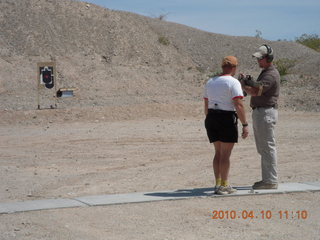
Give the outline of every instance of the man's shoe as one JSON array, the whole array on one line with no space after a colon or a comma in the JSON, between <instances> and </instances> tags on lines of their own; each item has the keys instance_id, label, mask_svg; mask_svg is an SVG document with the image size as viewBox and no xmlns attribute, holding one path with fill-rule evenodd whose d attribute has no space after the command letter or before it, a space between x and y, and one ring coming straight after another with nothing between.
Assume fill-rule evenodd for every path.
<instances>
[{"instance_id":1,"label":"man's shoe","mask_svg":"<svg viewBox=\"0 0 320 240\"><path fill-rule=\"evenodd\" d=\"M277 183L273 184L269 183L266 183L262 181L261 181L254 183L255 184L251 187L254 189L276 189L278 188L278 184Z\"/></svg>"},{"instance_id":2,"label":"man's shoe","mask_svg":"<svg viewBox=\"0 0 320 240\"><path fill-rule=\"evenodd\" d=\"M216 193L216 194L221 195L225 195L232 194L238 191L230 186L220 186Z\"/></svg>"},{"instance_id":3,"label":"man's shoe","mask_svg":"<svg viewBox=\"0 0 320 240\"><path fill-rule=\"evenodd\" d=\"M256 182L253 184L253 186L262 184L263 183L265 182L261 181L263 180Z\"/></svg>"}]
</instances>

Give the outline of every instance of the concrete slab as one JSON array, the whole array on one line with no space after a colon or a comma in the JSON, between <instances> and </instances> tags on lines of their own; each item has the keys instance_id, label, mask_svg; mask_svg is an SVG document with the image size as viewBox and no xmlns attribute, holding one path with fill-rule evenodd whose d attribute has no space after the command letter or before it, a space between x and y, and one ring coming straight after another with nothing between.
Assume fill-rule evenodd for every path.
<instances>
[{"instance_id":1,"label":"concrete slab","mask_svg":"<svg viewBox=\"0 0 320 240\"><path fill-rule=\"evenodd\" d=\"M239 187L234 187L238 190L235 194L229 195L220 195L214 194L214 188L180 189L182 190L169 191L138 193L123 194L109 195L91 196L76 198L76 200L80 201L88 205L93 206L97 206L119 204L131 203L148 202L155 201L174 200L190 198L197 197L224 197L252 195L265 194L275 194L295 192L316 191L320 191L320 186L308 184L300 183L284 183L279 185L278 189L262 190L252 190L251 186Z\"/></svg>"},{"instance_id":2,"label":"concrete slab","mask_svg":"<svg viewBox=\"0 0 320 240\"><path fill-rule=\"evenodd\" d=\"M37 200L20 202L6 203L0 203L0 214L5 214L19 212L32 211L50 209L66 208L77 207L81 207L88 206L78 201L71 199L47 199L45 200Z\"/></svg>"},{"instance_id":3,"label":"concrete slab","mask_svg":"<svg viewBox=\"0 0 320 240\"><path fill-rule=\"evenodd\" d=\"M305 184L310 184L308 185L316 186L320 187L320 182L305 182Z\"/></svg>"},{"instance_id":4,"label":"concrete slab","mask_svg":"<svg viewBox=\"0 0 320 240\"><path fill-rule=\"evenodd\" d=\"M262 190L253 190L251 189L247 191L239 191L234 195L246 195L255 194L253 195L260 194L277 194L284 193L297 192L316 191L320 191L320 186L310 185L312 184L298 183L281 183L283 184L279 184L278 189Z\"/></svg>"},{"instance_id":5,"label":"concrete slab","mask_svg":"<svg viewBox=\"0 0 320 240\"><path fill-rule=\"evenodd\" d=\"M253 190L251 186L237 187L233 187L237 189L236 193L228 195L220 195L214 194L214 188L210 188L196 189L180 190L172 192L168 192L148 193L147 195L155 196L164 197L168 196L173 197L176 199L183 197L183 196L187 198L194 197L221 197L242 196L264 194L275 194L295 192L316 191L320 191L320 186L316 185L301 183L283 183L278 185L278 189L262 190Z\"/></svg>"},{"instance_id":6,"label":"concrete slab","mask_svg":"<svg viewBox=\"0 0 320 240\"><path fill-rule=\"evenodd\" d=\"M214 188L205 188L185 189L155 192L146 192L122 194L115 194L79 197L74 199L54 199L7 203L0 203L0 214L30 211L50 209L67 208L75 207L96 206L112 205L116 204L137 203L170 200L175 200L199 197L226 197L255 195L268 194L281 194L295 192L320 191L320 182L308 182L304 183L280 183L278 189L264 190L252 190L251 186L236 187L237 193L229 195L220 195L214 194Z\"/></svg>"},{"instance_id":7,"label":"concrete slab","mask_svg":"<svg viewBox=\"0 0 320 240\"><path fill-rule=\"evenodd\" d=\"M109 195L89 196L76 198L74 199L90 206L112 205L115 204L135 203L144 202L156 201L167 200L173 200L177 198L175 197L171 196L153 196L152 193L139 193L119 194ZM168 192L163 192L164 195ZM188 198L187 196L184 198Z\"/></svg>"}]
</instances>

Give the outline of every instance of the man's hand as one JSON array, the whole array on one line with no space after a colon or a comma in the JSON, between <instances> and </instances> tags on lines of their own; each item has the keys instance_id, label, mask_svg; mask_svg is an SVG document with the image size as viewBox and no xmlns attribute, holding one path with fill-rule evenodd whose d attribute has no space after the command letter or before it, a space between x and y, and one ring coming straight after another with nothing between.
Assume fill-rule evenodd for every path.
<instances>
[{"instance_id":1,"label":"man's hand","mask_svg":"<svg viewBox=\"0 0 320 240\"><path fill-rule=\"evenodd\" d=\"M253 96L257 96L259 91L259 89L248 86L244 86L244 91L246 91L249 95Z\"/></svg>"}]
</instances>

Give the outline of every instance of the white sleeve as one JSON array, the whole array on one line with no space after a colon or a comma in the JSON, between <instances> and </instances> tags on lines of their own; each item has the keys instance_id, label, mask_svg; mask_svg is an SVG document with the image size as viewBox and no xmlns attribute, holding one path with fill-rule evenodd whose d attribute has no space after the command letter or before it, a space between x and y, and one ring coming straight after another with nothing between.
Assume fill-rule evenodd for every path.
<instances>
[{"instance_id":1,"label":"white sleeve","mask_svg":"<svg viewBox=\"0 0 320 240\"><path fill-rule=\"evenodd\" d=\"M232 100L233 99L238 98L240 98L238 97L243 98L244 94L243 96L243 92L240 82L237 80L236 80L233 85L231 89Z\"/></svg>"}]
</instances>

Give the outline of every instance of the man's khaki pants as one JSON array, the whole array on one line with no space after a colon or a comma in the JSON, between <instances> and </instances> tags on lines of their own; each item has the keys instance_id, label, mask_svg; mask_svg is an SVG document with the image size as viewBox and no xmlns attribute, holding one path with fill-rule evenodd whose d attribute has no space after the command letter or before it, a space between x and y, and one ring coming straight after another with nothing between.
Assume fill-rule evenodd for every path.
<instances>
[{"instance_id":1,"label":"man's khaki pants","mask_svg":"<svg viewBox=\"0 0 320 240\"><path fill-rule=\"evenodd\" d=\"M278 120L278 113L277 109L273 108L255 108L252 113L253 127L255 139L256 147L258 152L261 156L261 160L262 178L263 182L268 183L274 184L278 182L277 173L277 155L274 130L276 124Z\"/></svg>"}]
</instances>

